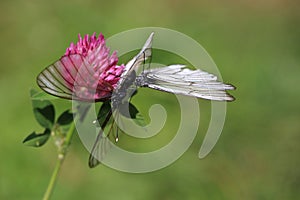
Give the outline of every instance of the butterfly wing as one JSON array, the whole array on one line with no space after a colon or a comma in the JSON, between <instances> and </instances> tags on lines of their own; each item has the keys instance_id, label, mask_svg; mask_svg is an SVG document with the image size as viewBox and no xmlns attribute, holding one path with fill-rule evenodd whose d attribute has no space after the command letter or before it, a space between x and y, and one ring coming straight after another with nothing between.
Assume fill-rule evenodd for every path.
<instances>
[{"instance_id":1,"label":"butterfly wing","mask_svg":"<svg viewBox=\"0 0 300 200\"><path fill-rule=\"evenodd\" d=\"M154 33L155 32L152 32L146 41L143 47L137 55L131 60L127 63L125 68L124 73L127 74L127 73L133 71L131 70L136 70L142 63L150 57L151 57L152 53L152 44Z\"/></svg>"},{"instance_id":2,"label":"butterfly wing","mask_svg":"<svg viewBox=\"0 0 300 200\"><path fill-rule=\"evenodd\" d=\"M125 67L121 76L121 78L118 83L116 90L120 89L122 85L125 81L127 76L129 76L130 75L132 71L136 71L140 65L152 55L152 43L154 32L152 32L146 41L143 47L137 55L127 63Z\"/></svg>"},{"instance_id":3,"label":"butterfly wing","mask_svg":"<svg viewBox=\"0 0 300 200\"><path fill-rule=\"evenodd\" d=\"M67 73L67 72L62 59L61 59L52 64L46 68L38 75L37 79L37 83L41 89L50 94L56 96L67 99L72 99L72 92L73 94L72 88L71 90L73 84L67 80L64 79L64 75L62 75Z\"/></svg>"},{"instance_id":4,"label":"butterfly wing","mask_svg":"<svg viewBox=\"0 0 300 200\"><path fill-rule=\"evenodd\" d=\"M100 100L105 99L109 97L112 90L112 86L108 83L102 84L101 87L97 86L97 88L90 87L96 82L99 81L95 75L94 77L94 71L89 62L82 56L78 54L73 54L68 56L64 56L60 59L43 70L37 77L37 83L41 89L50 94L59 97L67 99L73 99L83 101L89 101ZM94 97L94 93L101 94L96 98Z\"/></svg>"},{"instance_id":5,"label":"butterfly wing","mask_svg":"<svg viewBox=\"0 0 300 200\"><path fill-rule=\"evenodd\" d=\"M112 141L117 142L118 142L120 129L119 130L118 124L121 123L120 114L119 112L115 112L115 114L113 114L111 108L110 111L104 115L103 116L104 121L103 122L100 118L98 121L100 124L101 128L97 136L94 144L89 157L89 161L88 163L90 168L93 168L102 163L103 160L107 155L109 151L112 147Z\"/></svg>"},{"instance_id":6,"label":"butterfly wing","mask_svg":"<svg viewBox=\"0 0 300 200\"><path fill-rule=\"evenodd\" d=\"M89 156L88 164L90 168L93 168L100 164L101 164L107 153L110 150L111 146L111 142L109 138L109 135L110 137L112 131L109 132L108 135L104 135L103 128L98 134L91 152ZM112 129L113 125L113 123L111 126Z\"/></svg>"},{"instance_id":7,"label":"butterfly wing","mask_svg":"<svg viewBox=\"0 0 300 200\"><path fill-rule=\"evenodd\" d=\"M146 41L144 45L138 54L126 64L124 68L120 78L114 91L115 91L112 96L113 106L114 109L117 109L119 103L121 103L124 99L128 98L127 99L131 97L131 95L135 92L136 88L131 88L131 87L135 81L136 77L136 72L140 65L151 56L152 52L152 42L154 33L152 32Z\"/></svg>"},{"instance_id":8,"label":"butterfly wing","mask_svg":"<svg viewBox=\"0 0 300 200\"><path fill-rule=\"evenodd\" d=\"M183 65L171 65L162 68L158 68L144 71L137 79L136 83L139 86L147 87L176 94L191 96L205 99L221 101L233 101L235 98L226 92L228 90L233 90L236 88L232 85L223 83L217 80L216 76L207 72L200 70L201 69L193 70L188 69Z\"/></svg>"},{"instance_id":9,"label":"butterfly wing","mask_svg":"<svg viewBox=\"0 0 300 200\"><path fill-rule=\"evenodd\" d=\"M119 104L124 97L118 93L128 92L128 89L132 84L135 80L135 73L134 73L143 62L150 57L152 53L151 49L153 37L154 33L151 33L140 52L132 59L128 62L122 72L121 77L118 82L115 90L115 94L113 95L113 99L117 99L117 106L111 105L114 107L110 109L108 116L103 117L106 119L102 122L100 122L101 126L101 130L97 136L96 140L92 149L89 159L89 167L92 168L97 166L104 159L105 155L109 148L110 144L109 137L114 137L115 141L118 142L118 129L117 124L113 122L112 116L112 112L116 111L117 113L115 117L118 121L118 116L119 110L118 112ZM109 122L111 124L110 127L106 136L105 136L103 131L106 127ZM111 132L116 132L115 137ZM111 102L115 102L114 100Z\"/></svg>"}]
</instances>

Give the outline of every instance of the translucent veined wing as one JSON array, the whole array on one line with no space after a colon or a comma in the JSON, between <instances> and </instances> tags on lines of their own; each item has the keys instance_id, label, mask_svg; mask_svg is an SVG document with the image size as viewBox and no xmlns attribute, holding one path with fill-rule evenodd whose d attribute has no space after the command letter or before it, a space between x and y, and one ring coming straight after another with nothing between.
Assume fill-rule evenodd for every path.
<instances>
[{"instance_id":1,"label":"translucent veined wing","mask_svg":"<svg viewBox=\"0 0 300 200\"><path fill-rule=\"evenodd\" d=\"M216 76L207 72L200 70L201 69L193 70L188 69L183 65L171 65L165 67L148 70L145 70L142 74L138 76L136 82L137 86L147 87L167 92L195 97L200 98L212 100L223 101L233 101L235 98L226 92L228 90L233 90L236 88L232 85L223 83L217 80Z\"/></svg>"},{"instance_id":2,"label":"translucent veined wing","mask_svg":"<svg viewBox=\"0 0 300 200\"><path fill-rule=\"evenodd\" d=\"M68 56L64 56L60 59L43 70L37 77L37 83L41 89L50 94L59 97L67 99L72 99L84 101L101 101L105 99L109 98L113 88L110 84L104 81L99 84L99 78L95 76L95 73L89 62L82 56L78 54L73 54ZM93 87L96 83L97 87Z\"/></svg>"},{"instance_id":3,"label":"translucent veined wing","mask_svg":"<svg viewBox=\"0 0 300 200\"><path fill-rule=\"evenodd\" d=\"M89 167L93 168L99 164L103 158L109 146L109 140L108 136L109 136L113 126L112 115L112 111L110 101L108 100L103 103L98 113L98 119L94 122L98 122L101 128L97 136L91 151L89 159ZM111 124L110 129L106 135L104 131L106 127L110 122Z\"/></svg>"},{"instance_id":4,"label":"translucent veined wing","mask_svg":"<svg viewBox=\"0 0 300 200\"><path fill-rule=\"evenodd\" d=\"M128 90L134 82L136 77L134 72L137 70L140 65L144 63L145 60L151 57L152 51L151 47L154 33L151 33L140 52L132 59L127 63L123 71L115 89L115 93L113 94L112 103L113 101L112 107L109 114L106 118L106 122L101 124L101 130L97 136L96 140L92 149L89 159L89 167L93 168L100 164L104 157L110 146L109 136L113 136L113 132L115 132L115 141L118 142L118 132L119 130L116 123L112 120L112 113L116 113L114 117L117 121L119 118L119 103L127 96L122 93L128 93L133 94ZM104 131L106 127L110 121L110 127L107 134L106 136L103 131Z\"/></svg>"},{"instance_id":5,"label":"translucent veined wing","mask_svg":"<svg viewBox=\"0 0 300 200\"><path fill-rule=\"evenodd\" d=\"M103 160L107 152L110 148L110 142L108 137L103 134L105 133L102 132L98 134L92 150L89 157L88 164L90 168L93 168L100 164Z\"/></svg>"},{"instance_id":6,"label":"translucent veined wing","mask_svg":"<svg viewBox=\"0 0 300 200\"><path fill-rule=\"evenodd\" d=\"M119 129L118 125L120 122L120 114L117 110L114 115L113 113L111 107L110 110L105 114L100 117L103 119L97 119L100 124L101 128L97 136L94 144L89 157L89 161L88 163L90 168L94 168L95 167L101 163L112 146L112 141L117 142L118 142L120 129ZM110 103L109 99L108 101L104 102L104 104ZM113 114L114 116L112 117Z\"/></svg>"},{"instance_id":7,"label":"translucent veined wing","mask_svg":"<svg viewBox=\"0 0 300 200\"><path fill-rule=\"evenodd\" d=\"M144 63L144 61L151 57L152 53L152 43L154 32L152 32L146 41L143 47L137 55L127 63L124 69L120 79L117 86L116 90L118 91L122 86L125 81L126 81L126 77L130 75L132 71L136 71L140 65Z\"/></svg>"}]
</instances>

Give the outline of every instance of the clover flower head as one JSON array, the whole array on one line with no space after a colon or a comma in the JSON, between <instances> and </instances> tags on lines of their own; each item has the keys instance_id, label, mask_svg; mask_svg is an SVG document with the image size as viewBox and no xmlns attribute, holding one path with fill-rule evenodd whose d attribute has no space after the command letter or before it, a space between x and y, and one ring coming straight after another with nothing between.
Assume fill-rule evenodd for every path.
<instances>
[{"instance_id":1,"label":"clover flower head","mask_svg":"<svg viewBox=\"0 0 300 200\"><path fill-rule=\"evenodd\" d=\"M100 32L98 38L95 33L90 36L86 35L82 38L80 34L78 36L78 41L76 44L72 43L70 45L66 50L65 55L60 59L65 68L64 73L62 73L63 77L67 83L68 87L71 87L75 95L79 97L79 98L99 100L104 99L110 97L118 82L125 66L123 65L117 65L118 60L117 53L113 52L110 56L110 49L106 45L104 37Z\"/></svg>"}]
</instances>

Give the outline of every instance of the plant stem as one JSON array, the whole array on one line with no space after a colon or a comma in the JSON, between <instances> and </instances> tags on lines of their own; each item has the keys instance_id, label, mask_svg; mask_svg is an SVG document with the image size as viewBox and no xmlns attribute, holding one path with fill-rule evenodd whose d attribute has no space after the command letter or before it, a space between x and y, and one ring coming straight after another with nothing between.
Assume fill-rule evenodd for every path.
<instances>
[{"instance_id":1,"label":"plant stem","mask_svg":"<svg viewBox=\"0 0 300 200\"><path fill-rule=\"evenodd\" d=\"M54 188L58 175L59 172L65 157L67 153L67 150L70 144L74 131L75 127L75 123L73 122L70 127L67 133L63 145L62 143L62 147L61 151L58 152L58 156L55 167L53 172L49 183L46 191L44 195L43 200L49 200Z\"/></svg>"},{"instance_id":2,"label":"plant stem","mask_svg":"<svg viewBox=\"0 0 300 200\"><path fill-rule=\"evenodd\" d=\"M58 173L60 169L63 162L63 159L59 159L59 157L56 162L56 165L53 172L49 183L46 191L44 195L43 200L48 200L50 197L54 188L56 180L58 176Z\"/></svg>"},{"instance_id":3,"label":"plant stem","mask_svg":"<svg viewBox=\"0 0 300 200\"><path fill-rule=\"evenodd\" d=\"M67 149L69 145L73 135L75 127L75 123L73 122L70 127L70 129L69 129L65 139L65 143Z\"/></svg>"}]
</instances>

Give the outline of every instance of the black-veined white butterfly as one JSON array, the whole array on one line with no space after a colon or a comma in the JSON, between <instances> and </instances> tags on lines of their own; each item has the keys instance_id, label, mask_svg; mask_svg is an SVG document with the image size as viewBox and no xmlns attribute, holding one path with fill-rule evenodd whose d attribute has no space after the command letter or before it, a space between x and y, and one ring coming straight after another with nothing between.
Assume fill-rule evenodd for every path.
<instances>
[{"instance_id":1,"label":"black-veined white butterfly","mask_svg":"<svg viewBox=\"0 0 300 200\"><path fill-rule=\"evenodd\" d=\"M154 33L151 33L140 52L124 66L117 82L114 86L109 82L103 81L99 81L99 77L95 76L96 71L92 70L95 63L94 59L99 53L101 49L86 57L76 53L70 55L64 56L53 64L49 66L40 73L37 78L38 85L47 93L63 98L84 101L103 101L103 112L99 111L102 115L100 125L102 129L98 135L89 158L89 166L94 167L100 163L107 145L105 136L103 131L111 120L114 111L119 109L119 105L128 100L135 91L135 87L146 87L176 94L184 95L211 100L222 101L233 101L234 97L227 93L227 90L232 90L236 89L233 85L220 82L215 75L206 72L199 69L195 70L191 70L182 65L172 65L160 68L144 70L138 75L136 75L138 69L152 54L152 42ZM107 136L114 131L118 132L118 128L115 131L112 124ZM97 96L89 95L96 92ZM118 139L118 133L116 133L116 139ZM105 59L109 58L105 54Z\"/></svg>"}]
</instances>

